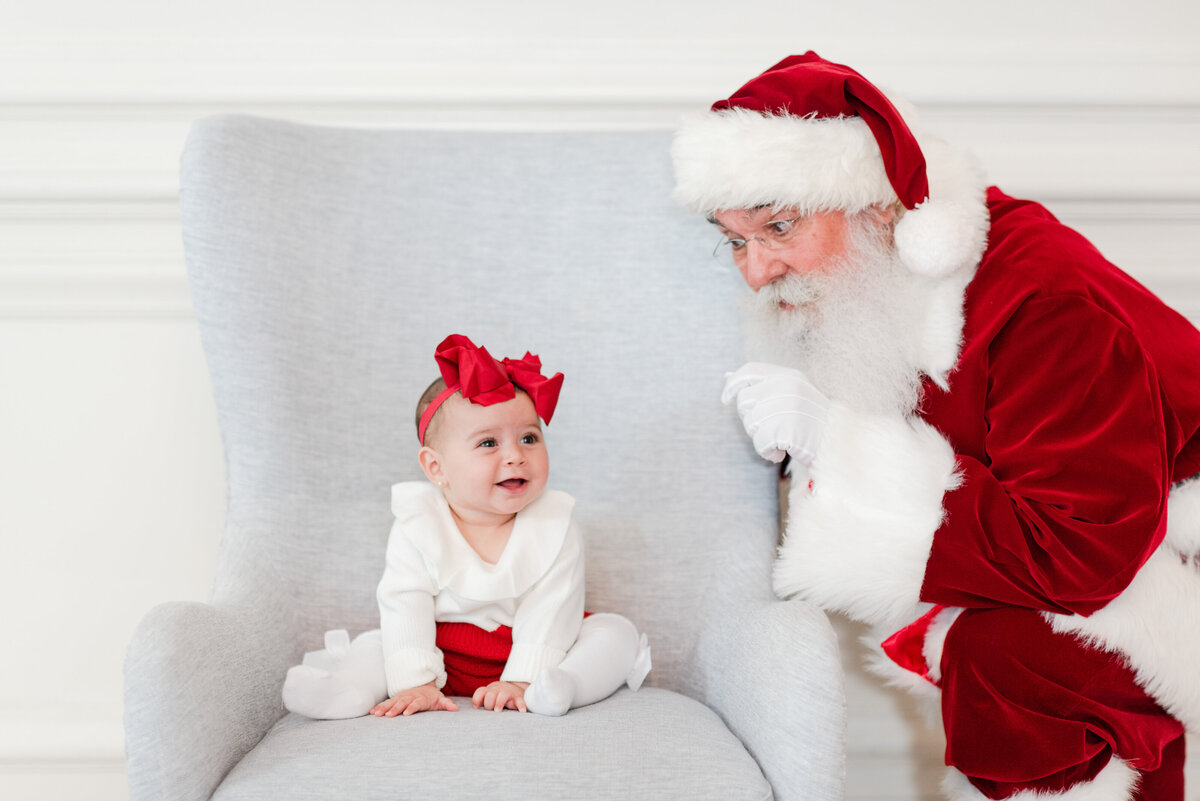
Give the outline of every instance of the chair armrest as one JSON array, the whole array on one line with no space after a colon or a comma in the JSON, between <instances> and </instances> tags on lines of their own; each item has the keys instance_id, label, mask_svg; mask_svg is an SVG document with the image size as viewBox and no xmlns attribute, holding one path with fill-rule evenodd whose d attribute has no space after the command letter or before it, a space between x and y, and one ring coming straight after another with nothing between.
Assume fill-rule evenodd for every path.
<instances>
[{"instance_id":1,"label":"chair armrest","mask_svg":"<svg viewBox=\"0 0 1200 801\"><path fill-rule=\"evenodd\" d=\"M709 627L699 646L707 704L716 711L754 757L772 787L776 801L841 801L844 795L846 714L844 681L837 638L825 613L802 600L778 601L770 595L765 574L755 589L726 587L710 610Z\"/></svg>"},{"instance_id":2,"label":"chair armrest","mask_svg":"<svg viewBox=\"0 0 1200 801\"><path fill-rule=\"evenodd\" d=\"M125 662L125 718L127 767L132 801L149 801L167 798L200 801L208 799L231 768L262 738L270 726L283 714L280 690L284 670L267 655L284 654L278 645L279 631L264 616L247 610L180 601L155 607L143 618L132 639Z\"/></svg>"}]
</instances>

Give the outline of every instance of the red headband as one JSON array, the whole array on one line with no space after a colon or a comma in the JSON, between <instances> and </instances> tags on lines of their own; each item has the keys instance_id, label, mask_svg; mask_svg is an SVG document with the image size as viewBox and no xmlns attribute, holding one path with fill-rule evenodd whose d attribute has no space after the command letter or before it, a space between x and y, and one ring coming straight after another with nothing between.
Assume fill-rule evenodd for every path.
<instances>
[{"instance_id":1,"label":"red headband","mask_svg":"<svg viewBox=\"0 0 1200 801\"><path fill-rule=\"evenodd\" d=\"M554 412L563 380L563 373L558 373L549 379L541 374L541 362L537 356L527 352L522 360L506 358L497 362L484 347L476 347L467 336L454 334L447 337L436 349L435 358L447 387L430 404L422 414L418 427L418 438L423 446L427 428L438 408L453 394L460 391L465 399L477 404L487 406L513 399L516 395L516 388L520 388L530 396L539 417L548 424Z\"/></svg>"}]
</instances>

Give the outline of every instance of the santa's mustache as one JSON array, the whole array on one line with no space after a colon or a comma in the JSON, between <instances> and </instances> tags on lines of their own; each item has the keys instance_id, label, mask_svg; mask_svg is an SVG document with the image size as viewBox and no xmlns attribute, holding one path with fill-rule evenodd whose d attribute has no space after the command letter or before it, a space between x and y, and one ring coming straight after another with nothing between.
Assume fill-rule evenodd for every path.
<instances>
[{"instance_id":1,"label":"santa's mustache","mask_svg":"<svg viewBox=\"0 0 1200 801\"><path fill-rule=\"evenodd\" d=\"M758 294L758 303L768 308L779 308L780 304L785 304L794 307L815 303L822 295L818 282L807 276L796 274L789 274L759 289Z\"/></svg>"}]
</instances>

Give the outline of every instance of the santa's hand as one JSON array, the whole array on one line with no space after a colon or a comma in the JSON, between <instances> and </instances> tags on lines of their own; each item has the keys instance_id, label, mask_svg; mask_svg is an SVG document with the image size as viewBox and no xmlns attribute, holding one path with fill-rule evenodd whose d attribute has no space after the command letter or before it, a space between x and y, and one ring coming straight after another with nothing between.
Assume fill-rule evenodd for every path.
<instances>
[{"instance_id":1,"label":"santa's hand","mask_svg":"<svg viewBox=\"0 0 1200 801\"><path fill-rule=\"evenodd\" d=\"M752 362L744 365L737 371L727 375L721 401L728 405L735 397L738 414L759 455L773 462L782 461L785 452L806 466L811 465L821 442L830 402L799 370L765 363Z\"/></svg>"}]
</instances>

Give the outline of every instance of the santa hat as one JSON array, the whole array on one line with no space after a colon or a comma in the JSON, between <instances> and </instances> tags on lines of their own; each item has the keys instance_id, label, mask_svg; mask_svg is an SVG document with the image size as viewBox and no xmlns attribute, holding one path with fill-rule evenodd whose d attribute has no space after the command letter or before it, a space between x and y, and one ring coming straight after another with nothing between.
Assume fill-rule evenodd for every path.
<instances>
[{"instance_id":1,"label":"santa hat","mask_svg":"<svg viewBox=\"0 0 1200 801\"><path fill-rule=\"evenodd\" d=\"M988 224L983 175L962 155L935 138L918 139L898 110L880 90L849 67L826 61L812 51L781 61L728 97L713 104L710 112L683 122L671 147L676 177L675 199L692 210L706 215L722 209L742 209L771 205L797 207L802 213L837 209L849 213L899 201L906 210L894 230L899 258L915 273L938 278L977 264L985 248Z\"/></svg>"}]
</instances>

